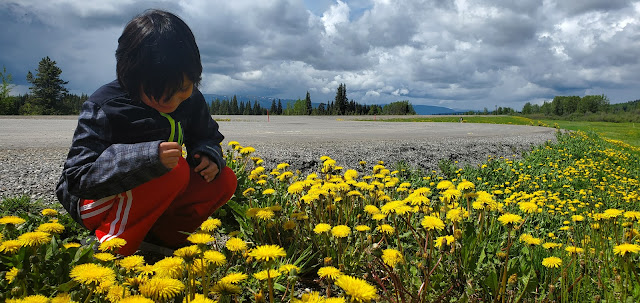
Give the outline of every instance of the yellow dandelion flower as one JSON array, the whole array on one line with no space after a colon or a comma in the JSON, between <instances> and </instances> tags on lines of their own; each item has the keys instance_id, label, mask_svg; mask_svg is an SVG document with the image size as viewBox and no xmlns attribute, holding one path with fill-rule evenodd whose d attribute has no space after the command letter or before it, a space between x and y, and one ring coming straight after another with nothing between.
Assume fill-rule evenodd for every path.
<instances>
[{"instance_id":1,"label":"yellow dandelion flower","mask_svg":"<svg viewBox=\"0 0 640 303\"><path fill-rule=\"evenodd\" d=\"M227 275L220 279L220 282L225 283L237 284L247 279L248 275L244 273L231 272L233 273L228 273Z\"/></svg>"},{"instance_id":2,"label":"yellow dandelion flower","mask_svg":"<svg viewBox=\"0 0 640 303\"><path fill-rule=\"evenodd\" d=\"M248 197L255 192L255 189L253 188L249 188L245 190L242 195L245 197Z\"/></svg>"},{"instance_id":3,"label":"yellow dandelion flower","mask_svg":"<svg viewBox=\"0 0 640 303\"><path fill-rule=\"evenodd\" d=\"M222 223L220 219L211 219L211 218L206 220L201 224L200 229L205 232L212 232L222 225Z\"/></svg>"},{"instance_id":4,"label":"yellow dandelion flower","mask_svg":"<svg viewBox=\"0 0 640 303\"><path fill-rule=\"evenodd\" d=\"M214 284L211 290L214 293L225 295L229 295L238 294L241 292L241 288L237 285L234 284L221 281L218 281L218 282ZM209 300L210 302L214 302L215 301ZM195 301L190 301L193 302Z\"/></svg>"},{"instance_id":5,"label":"yellow dandelion flower","mask_svg":"<svg viewBox=\"0 0 640 303\"><path fill-rule=\"evenodd\" d=\"M291 165L287 164L289 163L284 162L279 164L275 167L279 170L284 170Z\"/></svg>"},{"instance_id":6,"label":"yellow dandelion flower","mask_svg":"<svg viewBox=\"0 0 640 303\"><path fill-rule=\"evenodd\" d=\"M543 259L542 264L544 266L548 268L559 268L562 264L562 259L555 257L551 256L553 257L548 257Z\"/></svg>"},{"instance_id":7,"label":"yellow dandelion flower","mask_svg":"<svg viewBox=\"0 0 640 303\"><path fill-rule=\"evenodd\" d=\"M0 225L18 225L22 224L26 222L26 220L16 216L7 216L0 218Z\"/></svg>"},{"instance_id":8,"label":"yellow dandelion flower","mask_svg":"<svg viewBox=\"0 0 640 303\"><path fill-rule=\"evenodd\" d=\"M282 274L278 271L273 269L268 269L270 270L264 270L254 274L253 277L259 280L265 280L269 278L273 278L272 279L280 276Z\"/></svg>"},{"instance_id":9,"label":"yellow dandelion flower","mask_svg":"<svg viewBox=\"0 0 640 303\"><path fill-rule=\"evenodd\" d=\"M618 209L606 209L602 215L602 217L605 219L612 219L617 217L623 214L623 211Z\"/></svg>"},{"instance_id":10,"label":"yellow dandelion flower","mask_svg":"<svg viewBox=\"0 0 640 303\"><path fill-rule=\"evenodd\" d=\"M243 147L245 148L241 148L239 152L240 152L241 155L246 156L254 152L255 152L255 148L251 147Z\"/></svg>"},{"instance_id":11,"label":"yellow dandelion flower","mask_svg":"<svg viewBox=\"0 0 640 303\"><path fill-rule=\"evenodd\" d=\"M66 293L59 293L56 297L52 298L50 303L75 303L75 301L71 300L71 298L70 294Z\"/></svg>"},{"instance_id":12,"label":"yellow dandelion flower","mask_svg":"<svg viewBox=\"0 0 640 303\"><path fill-rule=\"evenodd\" d=\"M109 240L101 243L98 248L100 251L105 252L109 251L112 252L126 245L127 241L121 238L113 238Z\"/></svg>"},{"instance_id":13,"label":"yellow dandelion flower","mask_svg":"<svg viewBox=\"0 0 640 303\"><path fill-rule=\"evenodd\" d=\"M278 270L283 273L288 273L294 270L299 271L300 271L300 269L299 267L292 264L286 264L281 266L280 266Z\"/></svg>"},{"instance_id":14,"label":"yellow dandelion flower","mask_svg":"<svg viewBox=\"0 0 640 303\"><path fill-rule=\"evenodd\" d=\"M198 244L205 245L211 243L215 241L215 238L211 235L207 233L194 233L190 235L187 238L188 241L194 244Z\"/></svg>"},{"instance_id":15,"label":"yellow dandelion flower","mask_svg":"<svg viewBox=\"0 0 640 303\"><path fill-rule=\"evenodd\" d=\"M538 207L536 203L530 202L523 202L519 204L519 207L522 212L530 214L533 213L537 213L538 209Z\"/></svg>"},{"instance_id":16,"label":"yellow dandelion flower","mask_svg":"<svg viewBox=\"0 0 640 303\"><path fill-rule=\"evenodd\" d=\"M332 228L331 233L334 237L339 238L343 238L348 237L351 232L351 228L345 225L339 225Z\"/></svg>"},{"instance_id":17,"label":"yellow dandelion flower","mask_svg":"<svg viewBox=\"0 0 640 303\"><path fill-rule=\"evenodd\" d=\"M275 190L271 188L263 190L262 194L265 195L270 195L276 192L275 191Z\"/></svg>"},{"instance_id":18,"label":"yellow dandelion flower","mask_svg":"<svg viewBox=\"0 0 640 303\"><path fill-rule=\"evenodd\" d=\"M125 257L118 262L118 265L126 270L128 270L132 271L137 269L141 267L145 264L144 257L139 255L133 255Z\"/></svg>"},{"instance_id":19,"label":"yellow dandelion flower","mask_svg":"<svg viewBox=\"0 0 640 303\"><path fill-rule=\"evenodd\" d=\"M263 245L252 249L248 254L249 256L261 261L265 261L267 262L275 259L281 257L286 257L286 253L284 249L277 245Z\"/></svg>"},{"instance_id":20,"label":"yellow dandelion flower","mask_svg":"<svg viewBox=\"0 0 640 303\"><path fill-rule=\"evenodd\" d=\"M497 219L504 225L508 225L513 226L513 225L521 223L523 220L521 216L514 214L506 213L502 215Z\"/></svg>"},{"instance_id":21,"label":"yellow dandelion flower","mask_svg":"<svg viewBox=\"0 0 640 303\"><path fill-rule=\"evenodd\" d=\"M131 295L131 293L128 289L121 285L112 285L108 288L106 297L109 302L119 302L125 297L127 297Z\"/></svg>"},{"instance_id":22,"label":"yellow dandelion flower","mask_svg":"<svg viewBox=\"0 0 640 303\"><path fill-rule=\"evenodd\" d=\"M446 215L446 218L452 222L460 222L465 218L469 216L468 212L465 209L461 208L456 208L449 210Z\"/></svg>"},{"instance_id":23,"label":"yellow dandelion flower","mask_svg":"<svg viewBox=\"0 0 640 303\"><path fill-rule=\"evenodd\" d=\"M38 246L46 244L51 240L51 235L48 233L39 231L36 231L32 232L28 232L21 235L16 239L21 242L23 246L27 246L31 247Z\"/></svg>"},{"instance_id":24,"label":"yellow dandelion flower","mask_svg":"<svg viewBox=\"0 0 640 303\"><path fill-rule=\"evenodd\" d=\"M334 281L339 277L343 275L343 274L339 269L332 266L326 266L320 268L317 273L320 278L328 278Z\"/></svg>"},{"instance_id":25,"label":"yellow dandelion flower","mask_svg":"<svg viewBox=\"0 0 640 303\"><path fill-rule=\"evenodd\" d=\"M356 230L360 232L365 232L370 230L372 229L368 226L364 225L359 225L355 227Z\"/></svg>"},{"instance_id":26,"label":"yellow dandelion flower","mask_svg":"<svg viewBox=\"0 0 640 303\"><path fill-rule=\"evenodd\" d=\"M547 242L543 244L542 243L542 247L549 250L556 248L558 248L562 246L562 244L558 243L551 242Z\"/></svg>"},{"instance_id":27,"label":"yellow dandelion flower","mask_svg":"<svg viewBox=\"0 0 640 303\"><path fill-rule=\"evenodd\" d=\"M166 301L175 297L183 291L185 287L183 283L177 279L169 278L165 278L155 277L150 279L140 286L139 290L141 294L156 301Z\"/></svg>"},{"instance_id":28,"label":"yellow dandelion flower","mask_svg":"<svg viewBox=\"0 0 640 303\"><path fill-rule=\"evenodd\" d=\"M70 272L69 276L74 280L82 284L88 285L92 285L96 286L105 282L111 282L115 280L115 272L110 268L105 267L97 264L91 263L76 265Z\"/></svg>"},{"instance_id":29,"label":"yellow dandelion flower","mask_svg":"<svg viewBox=\"0 0 640 303\"><path fill-rule=\"evenodd\" d=\"M156 262L153 266L153 270L157 276L161 277L176 278L180 278L183 276L184 268L184 259L177 257L165 257L165 258Z\"/></svg>"},{"instance_id":30,"label":"yellow dandelion flower","mask_svg":"<svg viewBox=\"0 0 640 303\"><path fill-rule=\"evenodd\" d=\"M434 245L437 249L438 248L445 246L451 246L455 241L455 237L450 235L445 236L437 237L434 241Z\"/></svg>"},{"instance_id":31,"label":"yellow dandelion flower","mask_svg":"<svg viewBox=\"0 0 640 303\"><path fill-rule=\"evenodd\" d=\"M441 195L441 199L445 202L450 202L448 203L455 201L461 197L463 195L462 194L459 190L455 189L446 189Z\"/></svg>"},{"instance_id":32,"label":"yellow dandelion flower","mask_svg":"<svg viewBox=\"0 0 640 303\"><path fill-rule=\"evenodd\" d=\"M192 260L198 256L201 252L200 248L196 245L189 245L191 246L186 246L178 249L173 252L174 256L182 258L186 261L188 261Z\"/></svg>"},{"instance_id":33,"label":"yellow dandelion flower","mask_svg":"<svg viewBox=\"0 0 640 303\"><path fill-rule=\"evenodd\" d=\"M51 217L59 215L57 210L47 208L42 210L41 213L44 216L51 216Z\"/></svg>"},{"instance_id":34,"label":"yellow dandelion flower","mask_svg":"<svg viewBox=\"0 0 640 303\"><path fill-rule=\"evenodd\" d=\"M2 242L0 245L0 252L7 254L14 254L19 251L23 244L21 241L17 240L9 240Z\"/></svg>"},{"instance_id":35,"label":"yellow dandelion flower","mask_svg":"<svg viewBox=\"0 0 640 303\"><path fill-rule=\"evenodd\" d=\"M127 297L119 301L119 303L154 303L154 301L150 299L140 295L134 295L136 296Z\"/></svg>"},{"instance_id":36,"label":"yellow dandelion flower","mask_svg":"<svg viewBox=\"0 0 640 303\"><path fill-rule=\"evenodd\" d=\"M274 215L275 215L273 211L269 209L260 209L262 210L258 210L256 214L256 217L263 220L268 220L274 217Z\"/></svg>"},{"instance_id":37,"label":"yellow dandelion flower","mask_svg":"<svg viewBox=\"0 0 640 303\"><path fill-rule=\"evenodd\" d=\"M377 230L384 233L388 234L392 234L396 231L395 230L391 225L387 224L384 224L379 226L375 229Z\"/></svg>"},{"instance_id":38,"label":"yellow dandelion flower","mask_svg":"<svg viewBox=\"0 0 640 303\"><path fill-rule=\"evenodd\" d=\"M628 253L630 253L637 254L640 250L640 245L628 243L624 243L619 245L618 245L613 248L614 254L624 256Z\"/></svg>"},{"instance_id":39,"label":"yellow dandelion flower","mask_svg":"<svg viewBox=\"0 0 640 303\"><path fill-rule=\"evenodd\" d=\"M457 190L460 191L471 191L475 189L475 186L472 182L468 181L461 181L457 186Z\"/></svg>"},{"instance_id":40,"label":"yellow dandelion flower","mask_svg":"<svg viewBox=\"0 0 640 303\"><path fill-rule=\"evenodd\" d=\"M452 182L447 180L443 180L438 183L436 187L437 189L442 191L450 189L455 188L454 184Z\"/></svg>"},{"instance_id":41,"label":"yellow dandelion flower","mask_svg":"<svg viewBox=\"0 0 640 303\"><path fill-rule=\"evenodd\" d=\"M51 234L59 234L63 232L65 228L62 224L55 222L47 222L49 223L44 223L39 226L36 230L37 231L45 232Z\"/></svg>"},{"instance_id":42,"label":"yellow dandelion flower","mask_svg":"<svg viewBox=\"0 0 640 303\"><path fill-rule=\"evenodd\" d=\"M228 146L234 147L238 145L240 145L240 143L236 141L229 141Z\"/></svg>"},{"instance_id":43,"label":"yellow dandelion flower","mask_svg":"<svg viewBox=\"0 0 640 303\"><path fill-rule=\"evenodd\" d=\"M115 260L116 258L113 254L104 252L105 253L95 253L93 256L95 259L103 262L107 262Z\"/></svg>"},{"instance_id":44,"label":"yellow dandelion flower","mask_svg":"<svg viewBox=\"0 0 640 303\"><path fill-rule=\"evenodd\" d=\"M368 303L378 298L375 287L374 287L364 280L346 275L343 275L338 278L334 284L341 288L350 298L352 302L363 302Z\"/></svg>"},{"instance_id":45,"label":"yellow dandelion flower","mask_svg":"<svg viewBox=\"0 0 640 303\"><path fill-rule=\"evenodd\" d=\"M364 207L364 211L369 214L372 215L373 215L377 214L381 212L376 206L372 205L367 205Z\"/></svg>"},{"instance_id":46,"label":"yellow dandelion flower","mask_svg":"<svg viewBox=\"0 0 640 303\"><path fill-rule=\"evenodd\" d=\"M372 216L372 219L376 221L380 221L386 219L387 217L388 216L382 213L377 213Z\"/></svg>"},{"instance_id":47,"label":"yellow dandelion flower","mask_svg":"<svg viewBox=\"0 0 640 303\"><path fill-rule=\"evenodd\" d=\"M226 256L220 252L218 251L210 250L204 252L204 258L207 262L211 262L217 266L221 266L225 264L226 264Z\"/></svg>"},{"instance_id":48,"label":"yellow dandelion flower","mask_svg":"<svg viewBox=\"0 0 640 303\"><path fill-rule=\"evenodd\" d=\"M230 251L235 252L244 251L247 249L247 245L245 241L239 238L235 237L232 237L227 240L225 247Z\"/></svg>"},{"instance_id":49,"label":"yellow dandelion flower","mask_svg":"<svg viewBox=\"0 0 640 303\"><path fill-rule=\"evenodd\" d=\"M12 267L5 275L5 280L7 280L10 285L15 279L19 272L19 269L15 267Z\"/></svg>"},{"instance_id":50,"label":"yellow dandelion flower","mask_svg":"<svg viewBox=\"0 0 640 303\"><path fill-rule=\"evenodd\" d=\"M532 246L539 245L542 243L542 239L533 237L528 237L522 241L528 245Z\"/></svg>"},{"instance_id":51,"label":"yellow dandelion flower","mask_svg":"<svg viewBox=\"0 0 640 303\"><path fill-rule=\"evenodd\" d=\"M283 225L284 230L292 230L297 226L295 221L293 220L287 220Z\"/></svg>"},{"instance_id":52,"label":"yellow dandelion flower","mask_svg":"<svg viewBox=\"0 0 640 303\"><path fill-rule=\"evenodd\" d=\"M19 302L22 303L48 303L49 301L50 300L46 297L42 295L31 295L26 297L25 297Z\"/></svg>"},{"instance_id":53,"label":"yellow dandelion flower","mask_svg":"<svg viewBox=\"0 0 640 303\"><path fill-rule=\"evenodd\" d=\"M567 246L565 249L565 251L569 252L570 254L577 253L575 254L583 253L584 251L584 249L578 247L572 246Z\"/></svg>"},{"instance_id":54,"label":"yellow dandelion flower","mask_svg":"<svg viewBox=\"0 0 640 303\"><path fill-rule=\"evenodd\" d=\"M304 183L300 181L296 181L289 186L287 191L291 194L299 194L303 192L304 188Z\"/></svg>"},{"instance_id":55,"label":"yellow dandelion flower","mask_svg":"<svg viewBox=\"0 0 640 303\"><path fill-rule=\"evenodd\" d=\"M394 249L384 249L382 254L382 258L383 262L391 267L395 267L396 264L401 263L405 260L404 259L402 255L398 250Z\"/></svg>"},{"instance_id":56,"label":"yellow dandelion flower","mask_svg":"<svg viewBox=\"0 0 640 303\"><path fill-rule=\"evenodd\" d=\"M67 248L65 249L76 248L81 247L81 244L79 243L74 242L71 242L63 244L63 247Z\"/></svg>"},{"instance_id":57,"label":"yellow dandelion flower","mask_svg":"<svg viewBox=\"0 0 640 303\"><path fill-rule=\"evenodd\" d=\"M434 216L425 216L422 221L421 224L425 229L430 230L443 230L445 226L444 222L439 218Z\"/></svg>"},{"instance_id":58,"label":"yellow dandelion flower","mask_svg":"<svg viewBox=\"0 0 640 303\"><path fill-rule=\"evenodd\" d=\"M346 303L346 299L342 297L334 297L332 298L326 298L324 301L324 303Z\"/></svg>"},{"instance_id":59,"label":"yellow dandelion flower","mask_svg":"<svg viewBox=\"0 0 640 303\"><path fill-rule=\"evenodd\" d=\"M627 211L624 213L624 217L629 219L632 220L640 221L640 211Z\"/></svg>"},{"instance_id":60,"label":"yellow dandelion flower","mask_svg":"<svg viewBox=\"0 0 640 303\"><path fill-rule=\"evenodd\" d=\"M329 232L331 230L331 226L328 224L324 223L320 223L316 225L313 230L316 234L320 234L325 232Z\"/></svg>"},{"instance_id":61,"label":"yellow dandelion flower","mask_svg":"<svg viewBox=\"0 0 640 303\"><path fill-rule=\"evenodd\" d=\"M580 215L572 215L571 219L575 222L580 222L585 220L584 216Z\"/></svg>"}]
</instances>

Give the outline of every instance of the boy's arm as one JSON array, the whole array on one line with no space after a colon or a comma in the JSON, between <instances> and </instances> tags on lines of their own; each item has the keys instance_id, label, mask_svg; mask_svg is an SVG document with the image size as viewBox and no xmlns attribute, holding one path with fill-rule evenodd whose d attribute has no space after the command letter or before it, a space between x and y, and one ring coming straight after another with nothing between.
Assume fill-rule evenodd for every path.
<instances>
[{"instance_id":1,"label":"boy's arm","mask_svg":"<svg viewBox=\"0 0 640 303\"><path fill-rule=\"evenodd\" d=\"M212 119L203 96L199 91L195 90L192 96L196 113L192 116L194 120L193 125L185 136L186 140L187 152L189 156L189 161L192 166L197 166L197 162L192 156L196 154L202 154L208 156L209 159L215 162L220 170L226 165L220 144L225 137L220 133L218 124Z\"/></svg>"},{"instance_id":2,"label":"boy's arm","mask_svg":"<svg viewBox=\"0 0 640 303\"><path fill-rule=\"evenodd\" d=\"M133 144L110 144L111 130L108 120L104 112L92 102L85 102L79 117L78 124L64 169L62 176L66 181L68 190L71 194L84 199L97 199L116 194L129 190L166 173L168 169L159 161L158 152L159 141L145 142Z\"/></svg>"}]
</instances>

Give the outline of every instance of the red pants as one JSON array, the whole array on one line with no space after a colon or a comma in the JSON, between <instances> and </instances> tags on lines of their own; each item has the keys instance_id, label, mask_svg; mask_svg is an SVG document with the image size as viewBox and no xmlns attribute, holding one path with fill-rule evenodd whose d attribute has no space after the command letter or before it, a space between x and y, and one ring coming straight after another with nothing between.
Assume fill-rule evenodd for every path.
<instances>
[{"instance_id":1,"label":"red pants","mask_svg":"<svg viewBox=\"0 0 640 303\"><path fill-rule=\"evenodd\" d=\"M101 243L116 237L126 240L127 244L118 251L124 256L134 254L140 244L148 234L155 239L164 242L159 244L171 247L177 247L186 242L187 235L182 232L192 233L211 215L231 198L235 191L237 184L236 176L230 168L224 167L213 181L208 183L198 174L193 171L184 159L180 159L178 165L164 175L125 192L98 200L82 200L81 217L86 227L95 231L96 236Z\"/></svg>"}]
</instances>

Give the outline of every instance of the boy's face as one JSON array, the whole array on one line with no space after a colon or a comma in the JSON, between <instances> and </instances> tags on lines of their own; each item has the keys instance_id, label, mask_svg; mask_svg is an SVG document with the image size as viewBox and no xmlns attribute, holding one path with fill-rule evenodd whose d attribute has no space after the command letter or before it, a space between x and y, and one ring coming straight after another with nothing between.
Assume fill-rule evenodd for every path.
<instances>
[{"instance_id":1,"label":"boy's face","mask_svg":"<svg viewBox=\"0 0 640 303\"><path fill-rule=\"evenodd\" d=\"M184 76L183 87L179 90L171 97L164 95L158 101L154 97L150 97L145 94L143 89L141 87L141 98L144 103L162 113L171 113L176 110L179 105L185 100L191 96L193 89L193 82L189 80L186 76Z\"/></svg>"}]
</instances>

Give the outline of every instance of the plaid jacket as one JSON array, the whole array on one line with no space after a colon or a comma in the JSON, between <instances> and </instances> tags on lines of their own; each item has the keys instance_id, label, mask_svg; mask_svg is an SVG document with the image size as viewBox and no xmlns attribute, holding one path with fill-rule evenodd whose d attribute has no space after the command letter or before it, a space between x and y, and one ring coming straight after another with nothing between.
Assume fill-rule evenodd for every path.
<instances>
[{"instance_id":1,"label":"plaid jacket","mask_svg":"<svg viewBox=\"0 0 640 303\"><path fill-rule=\"evenodd\" d=\"M164 141L178 142L186 146L189 165L194 166L196 161L192 156L198 153L206 155L221 168L225 166L220 144L224 138L218 129L218 125L211 117L203 95L195 87L192 95L179 106L173 113L163 114L140 102L133 101L119 85L116 80L101 87L83 104L68 156L56 189L57 198L76 222L83 223L79 215L78 204L80 199L90 199L95 200L127 191L162 175L169 171L158 159L158 145Z\"/></svg>"}]
</instances>

